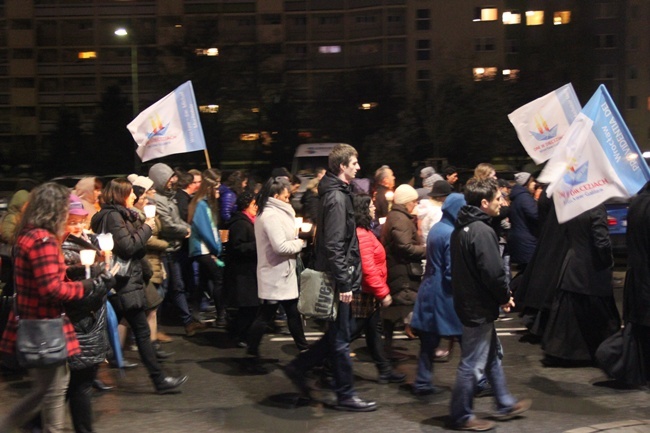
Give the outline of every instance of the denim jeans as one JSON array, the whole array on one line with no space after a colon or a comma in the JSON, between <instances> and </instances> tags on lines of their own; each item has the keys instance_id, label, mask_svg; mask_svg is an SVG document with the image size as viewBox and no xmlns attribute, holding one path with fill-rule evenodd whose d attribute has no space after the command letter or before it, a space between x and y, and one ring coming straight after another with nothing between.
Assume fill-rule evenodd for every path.
<instances>
[{"instance_id":1,"label":"denim jeans","mask_svg":"<svg viewBox=\"0 0 650 433\"><path fill-rule=\"evenodd\" d=\"M418 335L420 340L420 349L418 361L418 367L415 381L413 387L418 390L428 390L433 388L432 380L433 370L433 364L432 359L436 348L440 342L440 336L435 333L429 332L418 331Z\"/></svg>"},{"instance_id":2,"label":"denim jeans","mask_svg":"<svg viewBox=\"0 0 650 433\"><path fill-rule=\"evenodd\" d=\"M193 322L193 317L190 312L187 300L187 295L185 288L181 263L182 260L180 251L175 252L168 252L163 255L163 264L167 273L168 279L168 289L167 294L170 299L177 308L180 314L180 318L185 326Z\"/></svg>"},{"instance_id":3,"label":"denim jeans","mask_svg":"<svg viewBox=\"0 0 650 433\"><path fill-rule=\"evenodd\" d=\"M335 391L340 402L356 395L353 382L353 368L350 356L350 344L354 318L352 317L350 304L339 303L337 319L330 323L325 335L306 351L299 354L297 358L290 364L303 374L317 365L321 365L326 358L330 360L332 365L335 383Z\"/></svg>"},{"instance_id":4,"label":"denim jeans","mask_svg":"<svg viewBox=\"0 0 650 433\"><path fill-rule=\"evenodd\" d=\"M476 327L469 327L463 326L463 333L461 345L462 354L451 399L451 422L455 428L474 418L473 411L473 397L477 383L484 374L493 387L498 412L503 413L510 411L516 400L508 391L501 363L503 352L495 330L494 323L490 322Z\"/></svg>"},{"instance_id":5,"label":"denim jeans","mask_svg":"<svg viewBox=\"0 0 650 433\"><path fill-rule=\"evenodd\" d=\"M11 409L4 419L0 420L0 433L8 433L13 431L31 420L40 412L43 430L52 433L63 432L65 423L66 407L65 397L70 377L70 373L67 363L55 366L30 369L29 373L33 380L32 387L29 393Z\"/></svg>"}]
</instances>

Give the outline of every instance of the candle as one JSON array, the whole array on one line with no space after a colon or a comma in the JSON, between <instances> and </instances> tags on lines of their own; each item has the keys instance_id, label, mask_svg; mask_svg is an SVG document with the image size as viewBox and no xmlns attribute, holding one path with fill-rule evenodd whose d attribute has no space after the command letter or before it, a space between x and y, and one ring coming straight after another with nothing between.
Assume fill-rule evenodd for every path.
<instances>
[{"instance_id":1,"label":"candle","mask_svg":"<svg viewBox=\"0 0 650 433\"><path fill-rule=\"evenodd\" d=\"M110 251L114 248L114 244L113 237L111 233L101 233L97 235L97 239L101 250L107 252L105 251Z\"/></svg>"},{"instance_id":2,"label":"candle","mask_svg":"<svg viewBox=\"0 0 650 433\"><path fill-rule=\"evenodd\" d=\"M385 195L385 197L387 201L392 202L394 197L394 192L392 191L387 191Z\"/></svg>"},{"instance_id":3,"label":"candle","mask_svg":"<svg viewBox=\"0 0 650 433\"><path fill-rule=\"evenodd\" d=\"M90 266L94 263L96 251L92 249L85 249L80 251L80 256L81 264L85 266L86 273L85 276L87 279L91 277L90 270Z\"/></svg>"},{"instance_id":4,"label":"candle","mask_svg":"<svg viewBox=\"0 0 650 433\"><path fill-rule=\"evenodd\" d=\"M300 227L300 230L303 232L310 232L312 228L313 224L308 222L303 222Z\"/></svg>"},{"instance_id":5,"label":"candle","mask_svg":"<svg viewBox=\"0 0 650 433\"><path fill-rule=\"evenodd\" d=\"M386 217L380 217L378 220L379 224L382 225L386 222Z\"/></svg>"},{"instance_id":6,"label":"candle","mask_svg":"<svg viewBox=\"0 0 650 433\"><path fill-rule=\"evenodd\" d=\"M151 218L155 217L156 211L156 205L151 204L149 205L145 205L143 209L146 218Z\"/></svg>"}]
</instances>

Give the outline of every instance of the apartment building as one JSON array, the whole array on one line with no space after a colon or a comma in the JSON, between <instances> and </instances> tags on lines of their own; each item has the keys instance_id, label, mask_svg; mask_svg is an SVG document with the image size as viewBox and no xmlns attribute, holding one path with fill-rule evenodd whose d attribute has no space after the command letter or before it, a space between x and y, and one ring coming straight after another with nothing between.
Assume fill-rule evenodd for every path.
<instances>
[{"instance_id":1,"label":"apartment building","mask_svg":"<svg viewBox=\"0 0 650 433\"><path fill-rule=\"evenodd\" d=\"M554 83L573 82L583 104L599 83L606 83L642 150L650 150L650 39L647 29L650 7L646 0L498 0L494 1L450 0L5 0L0 2L0 111L0 155L7 158L44 146L55 128L61 106L77 114L84 134L92 131L102 94L111 86L118 86L133 104L134 113L152 103L187 78L206 77L195 84L197 98L205 113L216 112L229 83L223 81L226 74L210 75L216 69L259 86L258 97L286 88L296 103L311 103L324 96L323 90L336 85L341 73L369 69L378 70L391 80L396 97L410 98L450 74L468 85L476 81L497 80L526 83L528 89L537 82L542 90ZM255 110L256 100L244 95L241 104ZM127 32L121 37L114 33L120 27ZM237 92L227 95L236 104Z\"/></svg>"}]
</instances>

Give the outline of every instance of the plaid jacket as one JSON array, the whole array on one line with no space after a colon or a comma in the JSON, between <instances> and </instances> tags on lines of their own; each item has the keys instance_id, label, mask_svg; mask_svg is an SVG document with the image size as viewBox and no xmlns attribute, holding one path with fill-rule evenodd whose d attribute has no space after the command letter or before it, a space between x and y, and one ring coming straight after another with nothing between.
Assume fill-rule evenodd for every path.
<instances>
[{"instance_id":1,"label":"plaid jacket","mask_svg":"<svg viewBox=\"0 0 650 433\"><path fill-rule=\"evenodd\" d=\"M65 268L63 256L58 241L54 235L47 230L36 228L27 228L17 238L14 251L14 271L16 298L16 308L21 318L28 319L58 318L64 311L63 302L79 299L84 296L84 287L82 283L65 281ZM16 321L13 308L0 344L0 351L9 354L14 354L16 334ZM79 345L73 327L68 318L64 315L64 331L66 336L68 355L75 355L80 353Z\"/></svg>"}]
</instances>

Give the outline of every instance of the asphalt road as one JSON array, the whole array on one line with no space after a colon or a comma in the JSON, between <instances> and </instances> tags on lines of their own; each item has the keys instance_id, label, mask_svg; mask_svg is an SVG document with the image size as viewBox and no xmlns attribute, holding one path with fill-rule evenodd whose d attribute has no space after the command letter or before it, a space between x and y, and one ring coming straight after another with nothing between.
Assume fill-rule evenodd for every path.
<instances>
[{"instance_id":1,"label":"asphalt road","mask_svg":"<svg viewBox=\"0 0 650 433\"><path fill-rule=\"evenodd\" d=\"M164 366L170 374L190 374L181 394L160 396L155 394L143 366L128 370L123 374L114 369L102 368L99 375L105 382L116 387L113 391L97 394L94 399L97 432L143 433L188 432L376 432L444 432L451 389L460 350L454 350L449 362L435 364L434 383L444 389L444 393L428 398L416 398L403 386L397 384L381 385L376 382L377 373L363 341L354 342L356 386L361 396L379 402L379 411L369 413L348 413L335 411L326 406L333 397L327 390L315 393L321 401L308 403L298 400L296 391L279 368L295 356L297 351L288 335L266 334L261 350L264 357L278 359L267 364L271 371L265 375L249 375L242 366L243 349L235 347L224 330L210 329L191 338L184 337L181 326L163 326L176 340L163 348L176 353ZM533 398L533 407L525 416L498 424L499 432L562 432L583 433L599 431L634 433L650 432L650 392L646 390L624 390L611 387L603 373L595 368L546 368L540 363L541 353L539 346L519 341L523 332L516 316L512 315L511 320L496 322L505 353L504 367L511 392L519 397ZM0 414L6 413L13 403L27 392L30 385L26 377L6 375L0 378ZM395 346L409 356L407 360L396 365L396 369L407 374L407 382L413 382L419 341L400 339ZM481 416L490 416L494 407L490 397L475 400L475 410ZM318 329L309 322L307 329L310 338L318 338ZM619 300L622 291L618 274L616 294ZM127 352L127 358L138 362L137 353Z\"/></svg>"}]
</instances>

